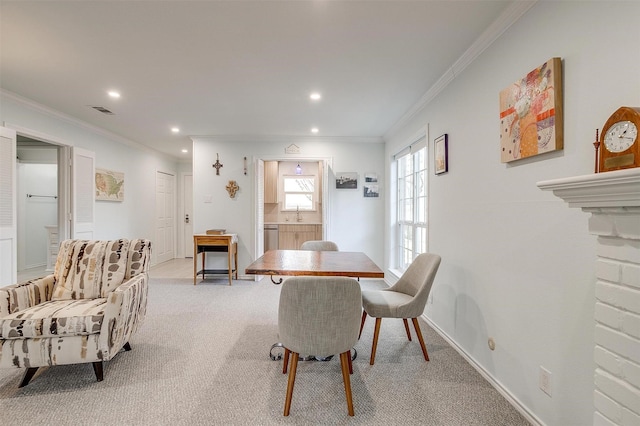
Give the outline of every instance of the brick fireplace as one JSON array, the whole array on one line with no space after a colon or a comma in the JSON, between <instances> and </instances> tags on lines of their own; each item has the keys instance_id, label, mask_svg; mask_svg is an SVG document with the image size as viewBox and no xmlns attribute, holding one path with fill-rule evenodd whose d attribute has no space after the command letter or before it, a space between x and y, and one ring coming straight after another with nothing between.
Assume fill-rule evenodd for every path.
<instances>
[{"instance_id":1,"label":"brick fireplace","mask_svg":"<svg viewBox=\"0 0 640 426\"><path fill-rule=\"evenodd\" d=\"M590 214L588 232L597 236L596 287L594 334L595 339L594 358L596 366L594 374L594 407L593 424L599 426L618 426L640 425L640 170L638 168L539 182L538 187L543 190L549 190L568 203L570 207L577 207Z\"/></svg>"}]
</instances>

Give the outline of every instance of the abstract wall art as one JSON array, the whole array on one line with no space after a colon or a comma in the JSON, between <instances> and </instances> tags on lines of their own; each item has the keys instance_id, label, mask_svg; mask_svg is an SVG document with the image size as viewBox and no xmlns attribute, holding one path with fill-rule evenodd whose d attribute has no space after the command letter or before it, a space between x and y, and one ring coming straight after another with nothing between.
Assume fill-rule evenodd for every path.
<instances>
[{"instance_id":1,"label":"abstract wall art","mask_svg":"<svg viewBox=\"0 0 640 426\"><path fill-rule=\"evenodd\" d=\"M504 163L562 149L563 145L562 74L562 58L552 58L500 92L500 130L501 162Z\"/></svg>"}]
</instances>

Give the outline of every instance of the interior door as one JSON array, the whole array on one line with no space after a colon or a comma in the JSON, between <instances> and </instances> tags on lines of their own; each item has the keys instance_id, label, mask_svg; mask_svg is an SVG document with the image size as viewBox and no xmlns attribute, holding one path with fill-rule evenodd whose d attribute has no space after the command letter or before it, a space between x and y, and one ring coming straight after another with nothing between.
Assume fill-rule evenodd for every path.
<instances>
[{"instance_id":1,"label":"interior door","mask_svg":"<svg viewBox=\"0 0 640 426\"><path fill-rule=\"evenodd\" d=\"M17 280L17 247L16 188L16 131L9 129L0 126L0 286L15 284Z\"/></svg>"},{"instance_id":2,"label":"interior door","mask_svg":"<svg viewBox=\"0 0 640 426\"><path fill-rule=\"evenodd\" d=\"M175 175L166 172L156 171L156 239L154 248L157 263L161 263L175 258L174 244L175 226L175 193L174 189Z\"/></svg>"},{"instance_id":3,"label":"interior door","mask_svg":"<svg viewBox=\"0 0 640 426\"><path fill-rule=\"evenodd\" d=\"M77 147L73 147L71 169L72 176L71 187L71 237L74 239L82 239L89 240L94 238L95 183L95 153Z\"/></svg>"},{"instance_id":4,"label":"interior door","mask_svg":"<svg viewBox=\"0 0 640 426\"><path fill-rule=\"evenodd\" d=\"M193 251L193 177L191 173L187 175L184 175L183 186L184 226L184 249L185 257L192 258L194 254Z\"/></svg>"}]
</instances>

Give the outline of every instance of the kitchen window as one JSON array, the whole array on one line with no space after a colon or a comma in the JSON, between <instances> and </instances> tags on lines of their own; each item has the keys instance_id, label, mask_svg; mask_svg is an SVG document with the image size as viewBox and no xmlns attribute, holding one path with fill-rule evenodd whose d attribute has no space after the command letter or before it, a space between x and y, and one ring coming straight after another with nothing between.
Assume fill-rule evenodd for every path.
<instances>
[{"instance_id":1,"label":"kitchen window","mask_svg":"<svg viewBox=\"0 0 640 426\"><path fill-rule=\"evenodd\" d=\"M288 211L294 210L307 211L311 211L315 210L315 204L314 200L315 192L315 176L284 176L283 182L284 196L284 201L283 210Z\"/></svg>"}]
</instances>

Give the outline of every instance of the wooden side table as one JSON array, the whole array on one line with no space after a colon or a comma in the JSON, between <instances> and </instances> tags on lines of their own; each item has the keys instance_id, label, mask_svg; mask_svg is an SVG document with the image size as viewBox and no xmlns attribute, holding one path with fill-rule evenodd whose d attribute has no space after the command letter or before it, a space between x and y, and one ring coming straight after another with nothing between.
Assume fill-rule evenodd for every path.
<instances>
[{"instance_id":1,"label":"wooden side table","mask_svg":"<svg viewBox=\"0 0 640 426\"><path fill-rule=\"evenodd\" d=\"M196 285L196 279L199 274L202 274L202 279L205 279L205 275L210 274L228 274L229 280L229 285L232 285L232 278L235 274L235 279L237 279L238 262L237 255L237 234L224 234L218 235L194 234L194 285ZM206 269L206 259L205 254L208 252L227 252L228 256L228 269ZM198 271L198 254L202 253L202 269Z\"/></svg>"}]
</instances>

